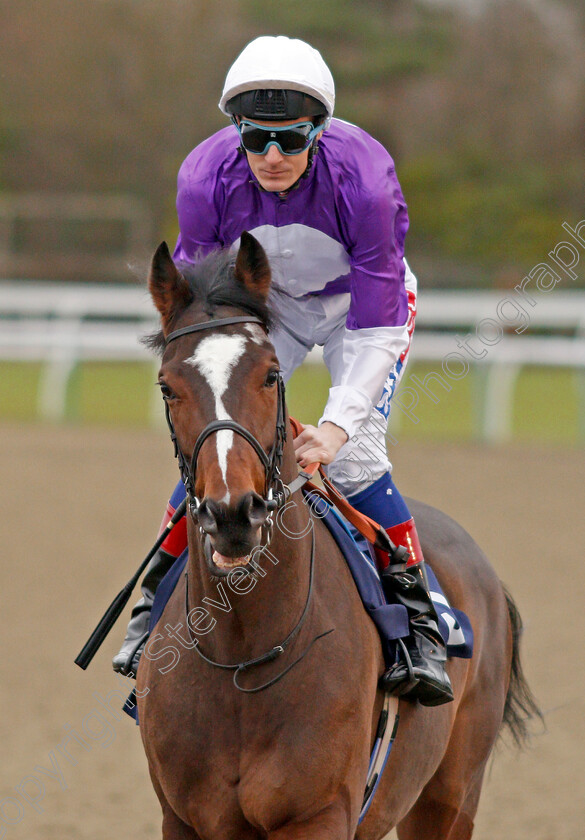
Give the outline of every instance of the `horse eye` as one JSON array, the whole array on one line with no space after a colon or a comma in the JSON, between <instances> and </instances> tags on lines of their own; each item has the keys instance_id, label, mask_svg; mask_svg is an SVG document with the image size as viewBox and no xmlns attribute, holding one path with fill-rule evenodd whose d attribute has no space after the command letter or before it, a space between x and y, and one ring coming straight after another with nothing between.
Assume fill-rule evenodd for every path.
<instances>
[{"instance_id":1,"label":"horse eye","mask_svg":"<svg viewBox=\"0 0 585 840\"><path fill-rule=\"evenodd\" d=\"M159 386L161 390L162 396L165 400L173 398L173 393L170 388L167 384L163 382L158 382Z\"/></svg>"},{"instance_id":2,"label":"horse eye","mask_svg":"<svg viewBox=\"0 0 585 840\"><path fill-rule=\"evenodd\" d=\"M275 385L278 381L279 377L279 372L277 369L273 369L268 372L265 380L265 384L267 387L271 387Z\"/></svg>"}]
</instances>

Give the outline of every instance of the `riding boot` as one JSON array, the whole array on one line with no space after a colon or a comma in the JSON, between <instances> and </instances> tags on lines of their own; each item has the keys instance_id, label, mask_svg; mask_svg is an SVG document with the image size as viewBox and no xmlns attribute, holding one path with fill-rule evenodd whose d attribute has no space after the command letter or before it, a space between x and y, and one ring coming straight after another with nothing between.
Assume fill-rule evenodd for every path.
<instances>
[{"instance_id":1,"label":"riding boot","mask_svg":"<svg viewBox=\"0 0 585 840\"><path fill-rule=\"evenodd\" d=\"M437 614L431 599L424 562L413 519L387 530L394 544L404 545L411 555L405 569L388 566L382 571L381 576L386 595L389 601L404 605L407 609L411 634L405 639L401 639L398 644L399 660L388 669L381 679L382 686L392 694L419 701L422 705L433 706L453 701L452 687L445 668L447 656L445 643L439 631Z\"/></svg>"},{"instance_id":2,"label":"riding boot","mask_svg":"<svg viewBox=\"0 0 585 840\"><path fill-rule=\"evenodd\" d=\"M112 660L113 670L126 676L135 677L140 657L149 634L149 621L156 591L161 581L176 560L175 556L160 548L153 557L144 576L141 586L142 597L133 608L123 644L120 650Z\"/></svg>"}]
</instances>

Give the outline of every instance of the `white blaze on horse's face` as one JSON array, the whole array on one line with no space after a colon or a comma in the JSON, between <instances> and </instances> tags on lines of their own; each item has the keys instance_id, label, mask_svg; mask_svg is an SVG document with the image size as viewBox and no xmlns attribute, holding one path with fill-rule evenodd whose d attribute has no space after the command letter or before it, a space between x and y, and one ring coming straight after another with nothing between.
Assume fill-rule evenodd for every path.
<instances>
[{"instance_id":1,"label":"white blaze on horse's face","mask_svg":"<svg viewBox=\"0 0 585 840\"><path fill-rule=\"evenodd\" d=\"M268 344L266 333L256 324L250 323L245 325L245 329L248 333L253 342L261 346Z\"/></svg>"},{"instance_id":2,"label":"white blaze on horse's face","mask_svg":"<svg viewBox=\"0 0 585 840\"><path fill-rule=\"evenodd\" d=\"M196 367L209 385L215 400L216 420L232 420L223 403L222 398L226 391L233 371L244 352L247 338L241 335L211 335L202 340L192 357L186 359L186 363ZM225 502L229 504L229 491L227 481L227 457L233 443L233 432L229 430L220 430L215 435L219 463L226 490Z\"/></svg>"}]
</instances>

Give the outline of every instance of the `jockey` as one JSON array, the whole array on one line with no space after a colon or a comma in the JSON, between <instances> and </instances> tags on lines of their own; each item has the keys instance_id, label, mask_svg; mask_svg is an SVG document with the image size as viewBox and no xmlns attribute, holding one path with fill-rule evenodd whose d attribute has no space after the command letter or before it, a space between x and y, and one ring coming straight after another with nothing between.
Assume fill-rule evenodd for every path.
<instances>
[{"instance_id":1,"label":"jockey","mask_svg":"<svg viewBox=\"0 0 585 840\"><path fill-rule=\"evenodd\" d=\"M385 438L391 400L407 362L416 311L416 280L404 257L404 242L409 223L406 206L391 157L381 145L357 126L332 118L335 98L333 77L318 51L298 39L264 36L249 43L228 72L219 107L233 122L193 149L179 170L177 205L180 233L173 258L187 263L220 247L237 250L242 230L250 231L265 248L272 268L272 303L279 316L271 337L286 381L316 343L322 347L332 386L318 427L306 425L295 441L297 460L302 467L318 460L326 466L329 477L356 509L382 524L395 544L408 548L407 574L393 574L389 567L383 577L388 595L407 608L411 634L400 647L400 658L381 678L386 690L430 706L454 699L445 666L446 652L431 599L415 523L392 479ZM115 671L134 673L148 630L148 622L154 591L175 557L187 546L184 519L170 534L144 576L142 600L135 606L123 647L113 662ZM170 501L164 525L185 494L180 483Z\"/></svg>"}]
</instances>

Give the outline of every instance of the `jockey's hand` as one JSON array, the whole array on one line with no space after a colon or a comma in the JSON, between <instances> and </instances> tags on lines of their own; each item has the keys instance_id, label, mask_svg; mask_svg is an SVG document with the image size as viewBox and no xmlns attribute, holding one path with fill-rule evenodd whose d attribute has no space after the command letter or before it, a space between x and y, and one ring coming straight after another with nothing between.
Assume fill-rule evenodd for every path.
<instances>
[{"instance_id":1,"label":"jockey's hand","mask_svg":"<svg viewBox=\"0 0 585 840\"><path fill-rule=\"evenodd\" d=\"M348 441L348 435L342 428L331 422L327 421L317 427L310 425L302 425L303 430L294 441L295 452L297 461L301 467L305 467L314 462L319 462L324 465L331 463L340 449Z\"/></svg>"}]
</instances>

